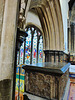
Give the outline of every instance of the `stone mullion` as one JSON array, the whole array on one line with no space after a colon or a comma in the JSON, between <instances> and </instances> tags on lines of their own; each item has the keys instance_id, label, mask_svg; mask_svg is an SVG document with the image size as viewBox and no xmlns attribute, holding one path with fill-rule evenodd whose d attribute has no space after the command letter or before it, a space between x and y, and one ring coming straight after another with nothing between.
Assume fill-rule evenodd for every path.
<instances>
[{"instance_id":1,"label":"stone mullion","mask_svg":"<svg viewBox=\"0 0 75 100\"><path fill-rule=\"evenodd\" d=\"M44 47L43 48L45 49L46 42L45 33L45 28L44 23L42 17L43 19L43 16L40 10L40 8L37 8L36 10L38 14L41 24L43 31L44 35L43 33L43 42L44 46L43 44Z\"/></svg>"},{"instance_id":2,"label":"stone mullion","mask_svg":"<svg viewBox=\"0 0 75 100\"><path fill-rule=\"evenodd\" d=\"M38 30L37 33L37 64L38 62L38 57L39 51L38 53L39 47L39 41Z\"/></svg>"},{"instance_id":3,"label":"stone mullion","mask_svg":"<svg viewBox=\"0 0 75 100\"><path fill-rule=\"evenodd\" d=\"M30 60L30 64L32 64L32 58L33 46L33 36L34 34L31 30L31 51Z\"/></svg>"}]
</instances>

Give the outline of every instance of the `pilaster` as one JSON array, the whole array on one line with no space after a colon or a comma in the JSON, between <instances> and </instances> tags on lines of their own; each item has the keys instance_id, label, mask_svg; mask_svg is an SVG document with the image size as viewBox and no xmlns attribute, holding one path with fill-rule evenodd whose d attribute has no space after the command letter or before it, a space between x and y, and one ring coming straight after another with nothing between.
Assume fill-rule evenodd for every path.
<instances>
[{"instance_id":1,"label":"pilaster","mask_svg":"<svg viewBox=\"0 0 75 100\"><path fill-rule=\"evenodd\" d=\"M19 1L17 0L6 0L5 3L4 15L3 24L2 30L1 41L1 53L0 68L0 80L1 88L0 93L1 97L0 95L0 100L12 100L12 94L13 84L12 86L13 82L13 76L14 70L13 71L14 67L15 49L16 37L17 23L17 17L18 13L17 15L18 9L18 5Z\"/></svg>"}]
</instances>

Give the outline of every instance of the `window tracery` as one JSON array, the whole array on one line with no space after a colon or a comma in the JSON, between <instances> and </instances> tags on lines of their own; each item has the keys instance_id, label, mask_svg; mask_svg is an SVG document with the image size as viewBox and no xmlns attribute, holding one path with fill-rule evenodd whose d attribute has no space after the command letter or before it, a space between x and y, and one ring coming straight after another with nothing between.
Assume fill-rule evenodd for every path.
<instances>
[{"instance_id":1,"label":"window tracery","mask_svg":"<svg viewBox=\"0 0 75 100\"><path fill-rule=\"evenodd\" d=\"M25 31L28 35L25 40L22 44L20 48L19 52L17 52L17 65L24 64L30 64L41 63L43 60L43 39L41 31L36 27L34 26L27 26L25 29ZM25 44L25 49L24 47Z\"/></svg>"}]
</instances>

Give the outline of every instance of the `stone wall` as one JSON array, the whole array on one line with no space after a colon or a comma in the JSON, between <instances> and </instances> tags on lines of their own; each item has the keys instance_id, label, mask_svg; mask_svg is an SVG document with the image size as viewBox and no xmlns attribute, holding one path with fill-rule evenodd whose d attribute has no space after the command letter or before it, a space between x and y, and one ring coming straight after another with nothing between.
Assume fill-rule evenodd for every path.
<instances>
[{"instance_id":1,"label":"stone wall","mask_svg":"<svg viewBox=\"0 0 75 100\"><path fill-rule=\"evenodd\" d=\"M1 3L0 7L1 7L0 11L1 10L0 14L1 14L0 16L1 20L0 25L1 23L1 32L0 30L1 34L1 40L0 38L1 42L1 44L0 48L1 46L0 57L1 55L0 60L0 87L1 85L0 93L1 97L0 95L0 100L2 99L3 100L12 100L13 83L14 82L10 82L13 80L14 67L15 53L15 47L16 37L17 21L18 5L18 0L6 0L6 1L4 0L0 0L0 5ZM5 7L4 4L3 2L5 1ZM4 16L3 13L3 8L4 10ZM2 11L2 15L1 13ZM4 9L3 7L4 6Z\"/></svg>"}]
</instances>

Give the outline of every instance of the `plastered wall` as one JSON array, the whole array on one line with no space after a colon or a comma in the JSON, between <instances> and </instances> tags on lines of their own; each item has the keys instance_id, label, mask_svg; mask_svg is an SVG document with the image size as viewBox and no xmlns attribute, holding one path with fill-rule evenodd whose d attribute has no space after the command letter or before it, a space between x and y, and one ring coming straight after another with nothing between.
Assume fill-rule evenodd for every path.
<instances>
[{"instance_id":1,"label":"plastered wall","mask_svg":"<svg viewBox=\"0 0 75 100\"><path fill-rule=\"evenodd\" d=\"M34 13L29 11L27 15L26 21L26 25L28 23L36 24L35 25L41 28L41 23L40 25L39 17L35 14Z\"/></svg>"}]
</instances>

